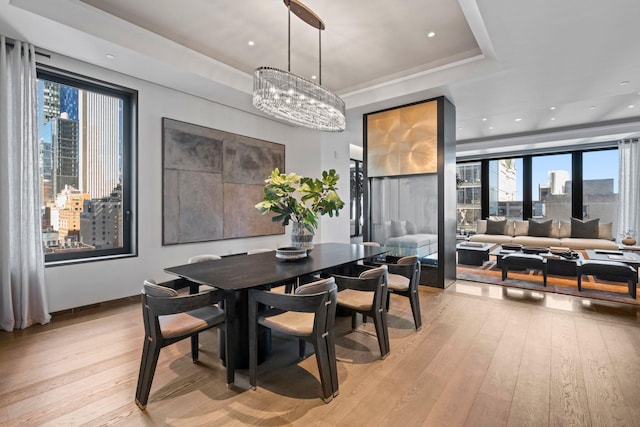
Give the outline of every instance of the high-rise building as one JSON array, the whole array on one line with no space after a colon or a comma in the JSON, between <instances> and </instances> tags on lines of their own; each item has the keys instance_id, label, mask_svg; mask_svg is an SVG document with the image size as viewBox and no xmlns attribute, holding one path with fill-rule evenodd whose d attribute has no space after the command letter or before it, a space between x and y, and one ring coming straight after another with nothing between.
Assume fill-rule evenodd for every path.
<instances>
[{"instance_id":1,"label":"high-rise building","mask_svg":"<svg viewBox=\"0 0 640 427\"><path fill-rule=\"evenodd\" d=\"M84 201L90 198L89 194L84 193L70 185L66 185L61 192L57 195L54 206L51 207L51 224L53 229L59 232L59 239L61 243L80 240L80 228L81 224L80 220Z\"/></svg>"},{"instance_id":2,"label":"high-rise building","mask_svg":"<svg viewBox=\"0 0 640 427\"><path fill-rule=\"evenodd\" d=\"M51 179L52 183L51 187L53 196L59 194L67 185L78 188L79 182L78 166L79 156L78 129L78 122L73 120L68 119L65 112L58 118L54 118L48 121L43 127L43 134L40 136L44 146L50 143L51 149ZM43 154L43 162L45 157L45 153L48 148L41 150Z\"/></svg>"},{"instance_id":3,"label":"high-rise building","mask_svg":"<svg viewBox=\"0 0 640 427\"><path fill-rule=\"evenodd\" d=\"M79 100L80 144L80 169L79 188L88 193L95 199L108 197L114 188L120 183L121 139L121 130L118 125L122 120L122 110L119 99L93 92L80 91Z\"/></svg>"},{"instance_id":4,"label":"high-rise building","mask_svg":"<svg viewBox=\"0 0 640 427\"><path fill-rule=\"evenodd\" d=\"M116 189L107 198L84 200L83 212L80 217L81 243L100 249L119 247L122 245L122 220L121 197L121 191Z\"/></svg>"}]
</instances>

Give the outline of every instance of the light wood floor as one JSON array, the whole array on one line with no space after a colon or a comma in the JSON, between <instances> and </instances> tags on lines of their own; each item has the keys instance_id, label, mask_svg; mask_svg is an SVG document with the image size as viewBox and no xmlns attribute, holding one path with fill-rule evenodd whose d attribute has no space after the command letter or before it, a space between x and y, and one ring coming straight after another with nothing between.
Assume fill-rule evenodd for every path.
<instances>
[{"instance_id":1,"label":"light wood floor","mask_svg":"<svg viewBox=\"0 0 640 427\"><path fill-rule=\"evenodd\" d=\"M417 333L413 328L407 299L393 297L390 315L391 355L381 361L371 323L349 332L349 319L340 317L337 347L340 395L328 404L322 403L314 355L298 362L296 341L275 336L271 359L259 368L257 391L248 390L247 370L239 370L235 386L228 390L224 383L224 370L218 360L216 331L202 334L200 364L190 363L188 340L162 349L147 411L140 411L133 402L144 330L138 303L124 304L55 317L51 324L12 333L0 333L0 425L176 425L262 425L359 426L363 425L442 426L547 426L585 425L604 426L640 425L640 310L632 306L460 281L446 291L420 287L424 327Z\"/></svg>"}]
</instances>

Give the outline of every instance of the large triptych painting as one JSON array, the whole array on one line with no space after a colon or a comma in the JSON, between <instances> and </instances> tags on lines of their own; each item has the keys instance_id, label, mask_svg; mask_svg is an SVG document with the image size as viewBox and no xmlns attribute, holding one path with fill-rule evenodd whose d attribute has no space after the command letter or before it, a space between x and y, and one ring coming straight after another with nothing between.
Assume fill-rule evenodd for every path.
<instances>
[{"instance_id":1,"label":"large triptych painting","mask_svg":"<svg viewBox=\"0 0 640 427\"><path fill-rule=\"evenodd\" d=\"M284 233L284 227L271 221L271 217L261 215L254 205L262 200L264 181L275 167L285 171L285 145L248 137L179 121L163 117L163 245L167 245L278 234Z\"/></svg>"}]
</instances>

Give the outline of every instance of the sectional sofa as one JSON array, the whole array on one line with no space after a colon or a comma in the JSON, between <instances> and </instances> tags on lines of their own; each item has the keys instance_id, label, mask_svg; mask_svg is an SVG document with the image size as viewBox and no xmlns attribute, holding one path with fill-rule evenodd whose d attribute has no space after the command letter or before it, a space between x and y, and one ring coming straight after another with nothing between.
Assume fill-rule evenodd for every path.
<instances>
[{"instance_id":1,"label":"sectional sofa","mask_svg":"<svg viewBox=\"0 0 640 427\"><path fill-rule=\"evenodd\" d=\"M417 226L410 221L386 221L383 225L383 235L379 241L389 250L388 255L400 257L415 255L423 257L436 253L438 244L438 235L434 234L418 231Z\"/></svg>"},{"instance_id":2,"label":"sectional sofa","mask_svg":"<svg viewBox=\"0 0 640 427\"><path fill-rule=\"evenodd\" d=\"M618 250L618 244L613 240L612 223L600 223L598 219L583 221L573 218L569 220L557 220L557 219L542 221L528 220L528 221L492 219L478 221L476 234L469 237L469 241L500 244L507 243L520 244L524 246L549 247L563 247L575 250L597 249Z\"/></svg>"}]
</instances>

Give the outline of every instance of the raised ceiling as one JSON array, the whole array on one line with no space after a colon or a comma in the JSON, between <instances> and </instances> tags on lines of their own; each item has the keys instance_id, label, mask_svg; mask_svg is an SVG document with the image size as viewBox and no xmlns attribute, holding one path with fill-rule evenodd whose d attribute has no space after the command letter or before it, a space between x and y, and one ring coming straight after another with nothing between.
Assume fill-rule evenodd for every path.
<instances>
[{"instance_id":1,"label":"raised ceiling","mask_svg":"<svg viewBox=\"0 0 640 427\"><path fill-rule=\"evenodd\" d=\"M507 144L533 150L557 142L580 144L640 134L640 38L636 35L640 4L637 0L541 0L533 2L502 0L368 0L308 0L304 2L322 18L327 28L322 35L322 84L342 95L351 119L365 113L441 95L446 96L456 105L458 152L479 153L503 149ZM122 72L251 112L252 70L259 65L287 69L287 11L282 0L135 0L0 0L0 32L34 43L41 48ZM318 32L292 16L291 70L307 78L318 73ZM106 53L116 56L113 60L105 59Z\"/></svg>"}]
</instances>

